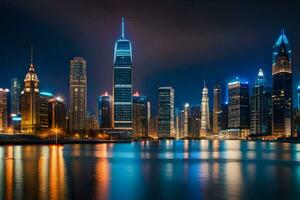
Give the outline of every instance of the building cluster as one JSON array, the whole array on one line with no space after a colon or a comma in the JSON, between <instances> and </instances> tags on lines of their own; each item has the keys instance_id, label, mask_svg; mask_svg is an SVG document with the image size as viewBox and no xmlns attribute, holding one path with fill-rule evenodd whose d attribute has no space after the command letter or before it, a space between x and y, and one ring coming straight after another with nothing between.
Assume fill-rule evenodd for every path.
<instances>
[{"instance_id":1,"label":"building cluster","mask_svg":"<svg viewBox=\"0 0 300 200\"><path fill-rule=\"evenodd\" d=\"M298 106L293 110L292 97L293 90L292 85L291 46L283 30L273 49L272 83L271 87L267 86L262 69L259 69L254 85L251 89L248 82L237 77L226 85L222 87L218 83L213 90L213 108L211 114L209 108L208 90L204 83L202 94L201 108L196 110L200 113L195 114L190 111L195 108L190 107L188 103L185 104L183 109L175 114L177 124L176 126L179 138L186 137L195 138L194 132L199 133L198 137L231 139L229 138L245 138L249 136L268 136L272 139L282 137L297 137L299 132L300 122L299 104L300 98L300 85L297 89L298 99ZM227 98L223 98L223 93L227 94ZM197 121L198 128L193 121ZM223 92L224 88L228 91ZM189 130L188 134L185 130Z\"/></svg>"},{"instance_id":2,"label":"building cluster","mask_svg":"<svg viewBox=\"0 0 300 200\"><path fill-rule=\"evenodd\" d=\"M213 90L213 98L212 109L210 109L209 90L205 83L199 101L202 105L192 105L185 103L182 109L175 108L175 89L169 86L159 87L157 91L158 97L157 116L151 116L150 103L146 96L141 95L137 92L133 93L132 62L132 51L131 42L125 38L124 20L122 17L122 34L115 44L113 62L113 88L112 95L106 92L97 98L97 114L94 115L87 111L87 85L86 60L81 57L74 57L70 62L69 91L69 104L67 109L63 98L48 92L40 91L39 86L40 84L32 58L23 85L17 78L11 79L11 89L0 89L0 132L48 135L53 134L65 134L71 136L94 136L102 134L108 137L163 138L245 138L251 135L277 137L294 137L300 127L300 85L297 89L298 99L297 109L293 111L292 96L293 91L292 84L291 47L283 30L273 49L272 86L267 86L263 70L259 69L254 86L250 87L248 82L238 77L224 85L216 84Z\"/></svg>"}]
</instances>

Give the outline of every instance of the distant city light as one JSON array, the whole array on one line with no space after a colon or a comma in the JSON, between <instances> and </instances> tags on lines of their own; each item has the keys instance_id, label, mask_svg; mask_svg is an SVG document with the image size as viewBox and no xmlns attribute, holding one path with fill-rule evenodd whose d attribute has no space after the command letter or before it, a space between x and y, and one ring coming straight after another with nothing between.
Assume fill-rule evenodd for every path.
<instances>
[{"instance_id":1,"label":"distant city light","mask_svg":"<svg viewBox=\"0 0 300 200\"><path fill-rule=\"evenodd\" d=\"M132 95L135 96L140 96L139 92L138 91L134 91L136 92Z\"/></svg>"},{"instance_id":2,"label":"distant city light","mask_svg":"<svg viewBox=\"0 0 300 200\"><path fill-rule=\"evenodd\" d=\"M0 88L1 93L2 91L5 92L9 92L9 89L5 88Z\"/></svg>"},{"instance_id":3,"label":"distant city light","mask_svg":"<svg viewBox=\"0 0 300 200\"><path fill-rule=\"evenodd\" d=\"M21 121L22 118L20 117L12 117L12 120L15 121Z\"/></svg>"},{"instance_id":4,"label":"distant city light","mask_svg":"<svg viewBox=\"0 0 300 200\"><path fill-rule=\"evenodd\" d=\"M49 92L40 92L40 95L49 96L53 96L53 94Z\"/></svg>"}]
</instances>

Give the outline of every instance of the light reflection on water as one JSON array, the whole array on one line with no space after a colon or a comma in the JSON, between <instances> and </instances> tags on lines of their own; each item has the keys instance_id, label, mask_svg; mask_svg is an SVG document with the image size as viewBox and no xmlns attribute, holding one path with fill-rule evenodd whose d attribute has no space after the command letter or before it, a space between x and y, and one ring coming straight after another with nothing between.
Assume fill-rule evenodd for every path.
<instances>
[{"instance_id":1,"label":"light reflection on water","mask_svg":"<svg viewBox=\"0 0 300 200\"><path fill-rule=\"evenodd\" d=\"M185 141L165 141L139 142L127 144L68 145L60 146L50 145L0 146L0 199L133 199L267 199L300 199L300 144L286 144L232 141Z\"/></svg>"}]
</instances>

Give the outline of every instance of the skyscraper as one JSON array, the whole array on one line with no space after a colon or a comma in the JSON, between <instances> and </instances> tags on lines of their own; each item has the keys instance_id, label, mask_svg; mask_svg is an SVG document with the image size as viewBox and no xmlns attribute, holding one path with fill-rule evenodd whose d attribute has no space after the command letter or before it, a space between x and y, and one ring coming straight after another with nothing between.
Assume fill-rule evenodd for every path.
<instances>
[{"instance_id":1,"label":"skyscraper","mask_svg":"<svg viewBox=\"0 0 300 200\"><path fill-rule=\"evenodd\" d=\"M255 85L253 88L253 95L251 98L251 116L250 121L251 131L250 129L251 134L270 134L271 128L271 96L270 89L265 86L265 80L264 75L262 69L260 69L256 78Z\"/></svg>"},{"instance_id":2,"label":"skyscraper","mask_svg":"<svg viewBox=\"0 0 300 200\"><path fill-rule=\"evenodd\" d=\"M50 98L51 100L53 98L53 94L48 92L40 92L40 106L39 113L40 125L39 123L40 132L44 134L47 134L49 130L50 126L50 120L49 115L51 110L49 106L50 102Z\"/></svg>"},{"instance_id":3,"label":"skyscraper","mask_svg":"<svg viewBox=\"0 0 300 200\"><path fill-rule=\"evenodd\" d=\"M292 77L291 54L291 47L285 34L283 29L273 49L273 58L272 75L273 79L272 104L272 134L280 136L291 136L292 112Z\"/></svg>"},{"instance_id":4,"label":"skyscraper","mask_svg":"<svg viewBox=\"0 0 300 200\"><path fill-rule=\"evenodd\" d=\"M224 130L228 129L228 103L226 102L227 103L223 103L221 106L220 120L219 120L221 123L221 128L219 129Z\"/></svg>"},{"instance_id":5,"label":"skyscraper","mask_svg":"<svg viewBox=\"0 0 300 200\"><path fill-rule=\"evenodd\" d=\"M247 81L241 81L238 77L233 81L228 83L229 104L228 105L228 128L235 129L241 129L246 130L244 129L249 129L249 98L249 85Z\"/></svg>"},{"instance_id":6,"label":"skyscraper","mask_svg":"<svg viewBox=\"0 0 300 200\"><path fill-rule=\"evenodd\" d=\"M115 44L114 55L114 59L113 82L113 100L114 98L113 105L114 112L113 119L113 125L115 129L132 130L132 55L131 42L125 38L124 31L124 18L122 18L122 33L121 38L117 40Z\"/></svg>"},{"instance_id":7,"label":"skyscraper","mask_svg":"<svg viewBox=\"0 0 300 200\"><path fill-rule=\"evenodd\" d=\"M297 109L300 110L300 80L297 86Z\"/></svg>"},{"instance_id":8,"label":"skyscraper","mask_svg":"<svg viewBox=\"0 0 300 200\"><path fill-rule=\"evenodd\" d=\"M40 120L39 116L40 116L39 108L40 110L40 104L39 99L40 101L39 92L39 80L37 75L35 72L35 70L33 62L33 54L31 51L31 62L29 66L29 70L25 77L24 82L24 88L21 92L20 104L21 106L21 114L22 118L21 121L21 132L23 133L27 133L32 134L37 133L39 126Z\"/></svg>"},{"instance_id":9,"label":"skyscraper","mask_svg":"<svg viewBox=\"0 0 300 200\"><path fill-rule=\"evenodd\" d=\"M138 91L137 93L136 91L135 94L133 96L133 128L134 136L137 137L148 137L148 126L149 122L148 115L149 110L148 107L149 105L146 96L139 95Z\"/></svg>"},{"instance_id":10,"label":"skyscraper","mask_svg":"<svg viewBox=\"0 0 300 200\"><path fill-rule=\"evenodd\" d=\"M196 105L192 105L191 107L190 105L190 122L189 124L190 128L190 132L189 136L193 138L198 138L199 136L200 128L201 112L201 106Z\"/></svg>"},{"instance_id":11,"label":"skyscraper","mask_svg":"<svg viewBox=\"0 0 300 200\"><path fill-rule=\"evenodd\" d=\"M70 130L71 133L84 133L85 129L85 123L87 111L87 85L86 64L86 60L85 60L81 57L74 57L70 62L70 112L69 116Z\"/></svg>"},{"instance_id":12,"label":"skyscraper","mask_svg":"<svg viewBox=\"0 0 300 200\"><path fill-rule=\"evenodd\" d=\"M8 94L9 90L7 89L0 88L0 132L7 132L8 124Z\"/></svg>"},{"instance_id":13,"label":"skyscraper","mask_svg":"<svg viewBox=\"0 0 300 200\"><path fill-rule=\"evenodd\" d=\"M214 89L214 93L213 110L213 132L214 134L218 134L220 130L220 120L219 122L221 111L222 93L221 86L218 84L217 84Z\"/></svg>"},{"instance_id":14,"label":"skyscraper","mask_svg":"<svg viewBox=\"0 0 300 200\"><path fill-rule=\"evenodd\" d=\"M106 91L103 95L99 96L98 101L98 123L100 128L111 128L112 126L112 99L111 95L109 95Z\"/></svg>"},{"instance_id":15,"label":"skyscraper","mask_svg":"<svg viewBox=\"0 0 300 200\"><path fill-rule=\"evenodd\" d=\"M183 137L185 137L185 138L189 136L189 129L190 113L190 105L187 103L185 103L184 108L184 124L183 133Z\"/></svg>"},{"instance_id":16,"label":"skyscraper","mask_svg":"<svg viewBox=\"0 0 300 200\"><path fill-rule=\"evenodd\" d=\"M159 87L158 90L158 128L157 133L158 131L158 137L162 138L167 137L175 137L174 122L174 89L171 87Z\"/></svg>"},{"instance_id":17,"label":"skyscraper","mask_svg":"<svg viewBox=\"0 0 300 200\"><path fill-rule=\"evenodd\" d=\"M18 115L16 114L20 114L20 100L21 86L20 82L17 78L13 78L12 80L11 78L11 99L10 97L11 105L10 103L11 110L11 114Z\"/></svg>"},{"instance_id":18,"label":"skyscraper","mask_svg":"<svg viewBox=\"0 0 300 200\"><path fill-rule=\"evenodd\" d=\"M90 112L87 112L85 127L86 133L91 133L89 134L93 133L93 130L97 130L99 127L98 121L96 115L94 115Z\"/></svg>"},{"instance_id":19,"label":"skyscraper","mask_svg":"<svg viewBox=\"0 0 300 200\"><path fill-rule=\"evenodd\" d=\"M60 97L58 96L50 99L49 108L50 112L49 113L49 127L52 133L54 132L60 134L64 133L66 128L66 113L64 100Z\"/></svg>"},{"instance_id":20,"label":"skyscraper","mask_svg":"<svg viewBox=\"0 0 300 200\"><path fill-rule=\"evenodd\" d=\"M209 108L209 104L208 89L205 84L205 81L204 83L204 87L202 91L201 111L201 124L200 133L200 137L204 137L208 135L209 134L211 129L210 124Z\"/></svg>"}]
</instances>

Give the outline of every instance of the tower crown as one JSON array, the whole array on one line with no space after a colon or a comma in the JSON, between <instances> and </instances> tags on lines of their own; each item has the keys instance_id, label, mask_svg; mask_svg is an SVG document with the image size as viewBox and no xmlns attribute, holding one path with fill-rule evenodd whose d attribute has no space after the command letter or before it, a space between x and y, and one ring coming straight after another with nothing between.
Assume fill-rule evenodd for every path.
<instances>
[{"instance_id":1,"label":"tower crown","mask_svg":"<svg viewBox=\"0 0 300 200\"><path fill-rule=\"evenodd\" d=\"M288 43L289 45L289 42L285 34L284 29L283 30L282 28L281 33L276 43L276 46L279 46L283 43L287 45Z\"/></svg>"},{"instance_id":2,"label":"tower crown","mask_svg":"<svg viewBox=\"0 0 300 200\"><path fill-rule=\"evenodd\" d=\"M258 74L259 77L264 77L263 71L260 67Z\"/></svg>"},{"instance_id":3,"label":"tower crown","mask_svg":"<svg viewBox=\"0 0 300 200\"><path fill-rule=\"evenodd\" d=\"M31 48L30 63L28 73L26 75L24 81L26 82L30 81L39 82L39 80L37 74L36 75L35 70L33 62L33 47L31 44Z\"/></svg>"},{"instance_id":4,"label":"tower crown","mask_svg":"<svg viewBox=\"0 0 300 200\"><path fill-rule=\"evenodd\" d=\"M260 67L256 80L255 81L255 86L264 86L265 85L265 81L263 71Z\"/></svg>"}]
</instances>

